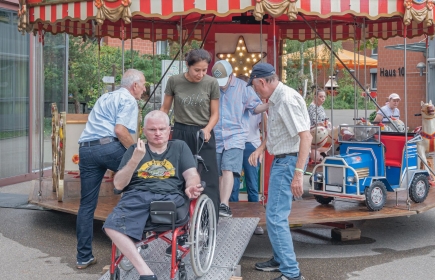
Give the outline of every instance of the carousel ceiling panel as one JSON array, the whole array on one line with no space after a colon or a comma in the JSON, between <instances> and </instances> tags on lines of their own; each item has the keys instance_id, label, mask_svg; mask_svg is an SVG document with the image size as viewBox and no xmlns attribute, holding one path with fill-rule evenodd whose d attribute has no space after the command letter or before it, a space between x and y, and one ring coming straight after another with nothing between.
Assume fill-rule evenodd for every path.
<instances>
[{"instance_id":1,"label":"carousel ceiling panel","mask_svg":"<svg viewBox=\"0 0 435 280\"><path fill-rule=\"evenodd\" d=\"M404 36L406 27L406 37L412 37L424 34L433 35L433 0L348 0L327 1L319 0L129 0L19 0L20 4L18 26L20 31L31 31L65 32L75 35L91 34L97 36L109 36L127 39L131 37L152 40L178 40L178 27L181 21L184 29L192 28L201 15L206 15L196 31L194 39L203 39L204 30L213 19L215 24L255 24L252 18L257 20L264 19L263 24L270 24L274 21L282 37L302 41L314 39L316 35L305 21L304 17L325 39L342 40L350 38L362 39L375 37L384 39L396 36ZM270 15L269 19L265 19L264 15ZM366 29L362 28L365 23Z\"/></svg>"}]
</instances>

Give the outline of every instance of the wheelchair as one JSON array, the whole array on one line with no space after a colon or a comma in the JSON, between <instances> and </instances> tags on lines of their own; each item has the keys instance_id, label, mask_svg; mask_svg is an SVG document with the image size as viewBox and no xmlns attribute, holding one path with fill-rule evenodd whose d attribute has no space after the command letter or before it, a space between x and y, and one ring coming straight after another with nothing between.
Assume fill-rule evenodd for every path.
<instances>
[{"instance_id":1,"label":"wheelchair","mask_svg":"<svg viewBox=\"0 0 435 280\"><path fill-rule=\"evenodd\" d=\"M170 265L170 279L174 279L177 273L179 280L188 280L186 266L183 260L190 253L190 260L193 272L199 277L207 273L211 266L214 255L216 243L216 214L213 202L207 195L202 194L197 198L192 200L186 199L185 203L180 207L176 207L174 202L170 201L155 201L150 204L150 216L145 226L143 235L143 239L135 244L138 250L146 249L149 243L157 239L160 239L171 245L172 249ZM116 280L120 279L120 268L127 271L132 269L133 265L129 261L116 247L112 241L110 273L110 280ZM201 130L197 134L197 151L194 156L196 161L199 175L205 166L203 159L199 155L200 147L199 146L201 138L203 144L204 138ZM205 188L205 183L201 182Z\"/></svg>"}]
</instances>

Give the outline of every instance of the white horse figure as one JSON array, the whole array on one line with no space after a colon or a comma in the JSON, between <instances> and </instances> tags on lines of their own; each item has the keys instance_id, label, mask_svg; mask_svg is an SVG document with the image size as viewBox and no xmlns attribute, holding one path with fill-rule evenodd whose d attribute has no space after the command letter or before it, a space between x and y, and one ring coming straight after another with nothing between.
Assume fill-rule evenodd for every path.
<instances>
[{"instance_id":1,"label":"white horse figure","mask_svg":"<svg viewBox=\"0 0 435 280\"><path fill-rule=\"evenodd\" d=\"M392 117L391 116L391 120L392 123L386 123L384 131L394 132L398 132L404 133L406 129L405 128L405 124L400 120L396 118ZM396 126L398 130L398 131L396 129L394 126L395 125ZM394 125L393 124L391 124L394 123Z\"/></svg>"},{"instance_id":2,"label":"white horse figure","mask_svg":"<svg viewBox=\"0 0 435 280\"><path fill-rule=\"evenodd\" d=\"M310 129L310 133L312 136L311 150L310 157L312 161L317 160L315 161L320 161L324 158L323 157L320 153L326 153L329 151L330 147L327 143L329 137L328 136L330 133L329 125L320 123L316 126Z\"/></svg>"},{"instance_id":3,"label":"white horse figure","mask_svg":"<svg viewBox=\"0 0 435 280\"><path fill-rule=\"evenodd\" d=\"M420 134L423 140L417 143L417 153L419 154L421 161L420 159L419 164L422 169L421 159L432 168L431 164L427 160L426 154L435 152L435 113L434 106L430 99L429 103L424 103L422 100L421 105L422 126L421 129ZM424 167L427 171L427 167L426 165Z\"/></svg>"}]
</instances>

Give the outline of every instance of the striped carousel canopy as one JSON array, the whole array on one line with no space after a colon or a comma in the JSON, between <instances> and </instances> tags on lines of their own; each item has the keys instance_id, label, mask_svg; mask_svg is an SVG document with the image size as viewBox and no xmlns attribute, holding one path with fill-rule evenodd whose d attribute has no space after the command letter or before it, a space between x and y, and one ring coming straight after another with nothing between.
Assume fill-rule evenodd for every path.
<instances>
[{"instance_id":1,"label":"striped carousel canopy","mask_svg":"<svg viewBox=\"0 0 435 280\"><path fill-rule=\"evenodd\" d=\"M263 24L270 24L274 21L277 32L284 38L302 41L315 39L316 35L313 28L325 39L340 40L351 38L359 39L380 38L385 39L396 36L406 36L410 38L425 34L434 35L433 18L433 0L287 0L20 0L18 29L23 32L35 32L67 33L76 36L107 36L128 39L132 37L155 41L162 40L178 40L180 25L184 35L191 31L197 21L201 20L194 31L192 39L202 40L205 27L210 24L257 24L263 17Z\"/></svg>"}]
</instances>

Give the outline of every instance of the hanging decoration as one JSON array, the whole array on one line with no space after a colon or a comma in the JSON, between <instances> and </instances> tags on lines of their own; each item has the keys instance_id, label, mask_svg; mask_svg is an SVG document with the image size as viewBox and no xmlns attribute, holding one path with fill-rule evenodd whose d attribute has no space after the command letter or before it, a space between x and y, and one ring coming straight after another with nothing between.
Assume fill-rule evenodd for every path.
<instances>
[{"instance_id":1,"label":"hanging decoration","mask_svg":"<svg viewBox=\"0 0 435 280\"><path fill-rule=\"evenodd\" d=\"M19 1L18 18L18 29L24 36L25 32L30 32L28 22L28 15L27 11L26 0L21 0Z\"/></svg>"},{"instance_id":2,"label":"hanging decoration","mask_svg":"<svg viewBox=\"0 0 435 280\"><path fill-rule=\"evenodd\" d=\"M237 46L234 53L218 53L217 56L220 60L226 60L232 65L233 69L233 74L236 76L242 75L249 76L252 70L252 67L262 59L266 56L266 52L260 53L262 52L249 52L244 39L241 35L238 40Z\"/></svg>"},{"instance_id":3,"label":"hanging decoration","mask_svg":"<svg viewBox=\"0 0 435 280\"><path fill-rule=\"evenodd\" d=\"M97 8L96 20L99 25L103 24L105 19L108 19L113 22L117 21L118 19L122 18L126 24L130 24L132 16L130 7L132 2L131 0L124 0L120 1L121 4L115 8L110 8L105 5L104 0L95 0L94 4ZM113 2L112 0L108 2Z\"/></svg>"},{"instance_id":4,"label":"hanging decoration","mask_svg":"<svg viewBox=\"0 0 435 280\"><path fill-rule=\"evenodd\" d=\"M405 11L403 20L405 25L410 25L413 19L414 20L419 23L425 21L427 26L433 26L433 8L434 4L433 0L404 0Z\"/></svg>"},{"instance_id":5,"label":"hanging decoration","mask_svg":"<svg viewBox=\"0 0 435 280\"><path fill-rule=\"evenodd\" d=\"M285 13L286 13L290 21L296 20L298 12L297 5L297 0L256 0L256 3L254 11L255 20L260 21L266 12L275 18L280 16Z\"/></svg>"}]
</instances>

